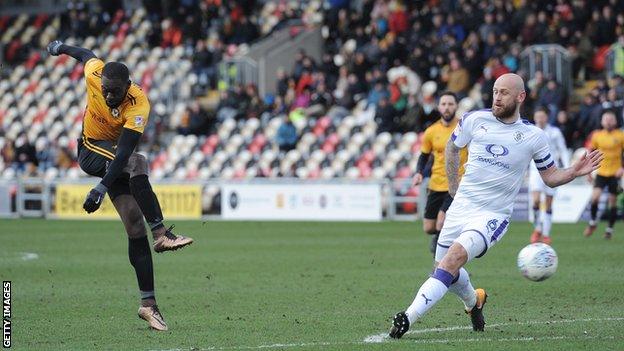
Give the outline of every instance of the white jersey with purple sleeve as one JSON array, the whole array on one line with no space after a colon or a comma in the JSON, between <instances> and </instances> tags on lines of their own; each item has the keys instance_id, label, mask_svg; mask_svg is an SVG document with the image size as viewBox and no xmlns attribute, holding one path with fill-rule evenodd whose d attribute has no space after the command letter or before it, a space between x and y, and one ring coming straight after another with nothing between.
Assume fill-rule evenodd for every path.
<instances>
[{"instance_id":1,"label":"white jersey with purple sleeve","mask_svg":"<svg viewBox=\"0 0 624 351\"><path fill-rule=\"evenodd\" d=\"M507 124L499 121L492 113L490 109L468 112L462 117L451 137L451 139L457 147L464 147L468 145L469 156L465 167L465 171L448 215L465 211L483 211L510 216L513 209L515 198L523 182L525 173L532 160L540 171L556 166L549 147L548 139L543 131L526 120L518 119L515 123Z\"/></svg>"}]
</instances>

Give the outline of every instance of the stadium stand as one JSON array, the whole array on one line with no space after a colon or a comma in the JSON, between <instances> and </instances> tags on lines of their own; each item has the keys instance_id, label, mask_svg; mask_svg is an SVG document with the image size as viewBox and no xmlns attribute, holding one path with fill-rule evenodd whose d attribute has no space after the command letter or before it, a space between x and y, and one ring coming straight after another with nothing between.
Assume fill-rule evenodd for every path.
<instances>
[{"instance_id":1,"label":"stadium stand","mask_svg":"<svg viewBox=\"0 0 624 351\"><path fill-rule=\"evenodd\" d=\"M108 61L121 60L129 66L132 77L148 94L153 108L140 151L149 156L153 179L172 178L178 180L237 179L287 177L310 179L346 178L351 179L408 179L415 168L423 130L436 120L436 94L447 88L461 96L460 110L489 107L492 82L503 73L516 72L526 78L529 99L523 112L527 115L539 105L551 110L551 123L560 126L570 146L577 149L598 125L601 112L606 109L616 109L621 127L624 102L624 2L567 0L531 2L519 1L437 1L415 2L393 0L253 1L164 1L168 8L155 7L150 1L134 12L112 7L100 12L94 3L73 2L62 15L21 15L0 17L0 26L3 60L10 68L0 74L0 176L4 179L29 176L76 178L86 176L76 165L75 145L81 130L85 89L81 82L82 66L67 57L48 57L41 48L56 37L91 49ZM218 92L218 103L208 109L203 102L219 85L216 65L222 58L244 53L251 45L276 30L288 26L294 20L301 26L322 26L325 41L322 59L318 62L300 49L294 67L278 71L276 93L260 96L255 86L239 84ZM554 78L521 70L521 51L525 46L551 42L563 46L573 57L572 71L574 90L567 91ZM278 147L277 135L287 116L296 129L296 144L290 149ZM395 191L414 196L418 190L401 187ZM212 201L218 190L207 188L208 202Z\"/></svg>"}]
</instances>

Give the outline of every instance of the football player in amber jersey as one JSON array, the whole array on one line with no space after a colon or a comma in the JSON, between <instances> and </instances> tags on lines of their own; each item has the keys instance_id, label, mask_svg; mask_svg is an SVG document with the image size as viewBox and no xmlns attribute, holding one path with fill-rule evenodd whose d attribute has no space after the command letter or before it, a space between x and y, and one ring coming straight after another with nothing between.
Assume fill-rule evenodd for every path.
<instances>
[{"instance_id":1,"label":"football player in amber jersey","mask_svg":"<svg viewBox=\"0 0 624 351\"><path fill-rule=\"evenodd\" d=\"M457 111L458 103L456 95L451 92L445 92L440 95L437 108L441 118L425 130L416 172L412 182L413 186L419 185L423 180L423 172L428 161L433 155L433 162L425 209L423 216L423 231L432 236L430 251L435 254L438 235L442 227L447 209L450 205L451 198L448 194L448 183L445 168L445 160L444 156L446 145L458 121L455 116ZM467 149L463 148L460 155L460 174L463 174L463 166L467 159Z\"/></svg>"},{"instance_id":2,"label":"football player in amber jersey","mask_svg":"<svg viewBox=\"0 0 624 351\"><path fill-rule=\"evenodd\" d=\"M194 241L187 237L173 235L171 227L167 230L163 223L163 215L157 198L153 191L148 179L148 163L145 157L134 151L147 124L150 107L149 101L138 85L131 82L128 69L124 64L117 62L104 63L90 50L64 44L60 41L54 41L46 48L53 57L65 53L84 64L84 75L87 88L87 103L83 124L83 134L79 141L78 148L79 165L87 174L103 178L88 194L83 206L86 212L91 213L99 208L107 192L124 225L129 239L129 259L136 272L141 298L139 317L147 321L152 328L158 330L167 330L167 326L156 304L154 289L153 264L143 217L147 220L153 235L155 252L174 250L190 244Z\"/></svg>"},{"instance_id":3,"label":"football player in amber jersey","mask_svg":"<svg viewBox=\"0 0 624 351\"><path fill-rule=\"evenodd\" d=\"M591 200L591 218L589 223L584 232L585 237L592 235L596 228L597 224L596 220L598 208L598 202L604 188L606 187L609 194L608 201L609 221L604 236L606 239L610 239L613 233L614 224L617 218L617 214L616 199L620 180L624 172L622 155L624 151L624 131L617 128L617 123L615 113L611 111L604 111L601 122L603 129L595 132L592 136L590 149L599 150L604 154L604 159L601 164L594 182L594 187Z\"/></svg>"}]
</instances>

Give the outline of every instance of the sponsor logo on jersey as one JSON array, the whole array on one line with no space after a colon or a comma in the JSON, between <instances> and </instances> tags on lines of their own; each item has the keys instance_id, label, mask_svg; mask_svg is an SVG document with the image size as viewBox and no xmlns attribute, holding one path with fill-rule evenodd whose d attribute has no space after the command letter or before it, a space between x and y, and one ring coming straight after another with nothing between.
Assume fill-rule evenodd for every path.
<instances>
[{"instance_id":1,"label":"sponsor logo on jersey","mask_svg":"<svg viewBox=\"0 0 624 351\"><path fill-rule=\"evenodd\" d=\"M486 151L491 154L495 158L508 155L509 151L506 147L502 145L492 144L488 144L486 147Z\"/></svg>"},{"instance_id":2,"label":"sponsor logo on jersey","mask_svg":"<svg viewBox=\"0 0 624 351\"><path fill-rule=\"evenodd\" d=\"M139 127L143 126L144 122L144 118L141 116L135 116L134 118L135 126Z\"/></svg>"}]
</instances>

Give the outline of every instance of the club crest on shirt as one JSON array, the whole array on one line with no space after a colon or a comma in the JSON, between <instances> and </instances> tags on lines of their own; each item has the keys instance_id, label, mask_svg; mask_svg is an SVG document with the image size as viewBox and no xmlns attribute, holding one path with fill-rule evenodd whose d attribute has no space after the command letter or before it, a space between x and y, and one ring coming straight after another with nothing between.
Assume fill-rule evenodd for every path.
<instances>
[{"instance_id":1,"label":"club crest on shirt","mask_svg":"<svg viewBox=\"0 0 624 351\"><path fill-rule=\"evenodd\" d=\"M517 143L521 143L523 141L524 137L523 133L519 131L516 131L514 135L514 139Z\"/></svg>"},{"instance_id":2,"label":"club crest on shirt","mask_svg":"<svg viewBox=\"0 0 624 351\"><path fill-rule=\"evenodd\" d=\"M111 108L111 113L113 117L117 118L119 115L119 110L117 108L113 108L112 110Z\"/></svg>"}]
</instances>

